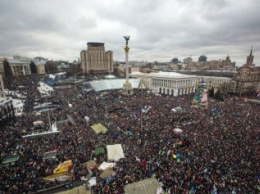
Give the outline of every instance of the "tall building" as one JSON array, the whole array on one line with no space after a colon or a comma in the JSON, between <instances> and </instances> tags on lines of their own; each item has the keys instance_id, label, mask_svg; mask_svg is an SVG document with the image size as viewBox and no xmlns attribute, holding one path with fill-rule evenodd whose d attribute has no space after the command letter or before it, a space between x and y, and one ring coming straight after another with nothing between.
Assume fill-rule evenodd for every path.
<instances>
[{"instance_id":1,"label":"tall building","mask_svg":"<svg viewBox=\"0 0 260 194\"><path fill-rule=\"evenodd\" d=\"M84 50L80 52L81 62L81 68L83 72L87 73L91 73L91 72L95 73L102 72L106 72L110 73L113 72L113 52L111 51L105 51L104 43L94 42L88 42L87 45L87 50Z\"/></svg>"},{"instance_id":2,"label":"tall building","mask_svg":"<svg viewBox=\"0 0 260 194\"><path fill-rule=\"evenodd\" d=\"M0 98L4 98L5 96L4 85L1 73L0 76Z\"/></svg>"},{"instance_id":3,"label":"tall building","mask_svg":"<svg viewBox=\"0 0 260 194\"><path fill-rule=\"evenodd\" d=\"M193 62L192 58L190 57L185 58L183 59L183 63L188 65Z\"/></svg>"},{"instance_id":4,"label":"tall building","mask_svg":"<svg viewBox=\"0 0 260 194\"><path fill-rule=\"evenodd\" d=\"M207 56L203 55L202 55L198 58L198 62L206 62L207 60Z\"/></svg>"},{"instance_id":5,"label":"tall building","mask_svg":"<svg viewBox=\"0 0 260 194\"><path fill-rule=\"evenodd\" d=\"M237 69L237 72L233 78L233 81L231 87L231 92L238 93L242 93L250 91L258 91L260 87L260 66L255 66L255 64L253 64L254 57L251 49L249 56L247 57L246 64Z\"/></svg>"}]
</instances>

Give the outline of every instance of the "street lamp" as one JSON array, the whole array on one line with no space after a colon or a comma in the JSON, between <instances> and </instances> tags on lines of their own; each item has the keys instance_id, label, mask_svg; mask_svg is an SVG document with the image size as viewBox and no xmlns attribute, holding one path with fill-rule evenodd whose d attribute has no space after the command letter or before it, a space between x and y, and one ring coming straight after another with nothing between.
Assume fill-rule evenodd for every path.
<instances>
[{"instance_id":1,"label":"street lamp","mask_svg":"<svg viewBox=\"0 0 260 194\"><path fill-rule=\"evenodd\" d=\"M52 131L52 129L50 117L50 111L48 107L48 115L49 127L50 129L48 130ZM47 104L47 95L46 97L46 106Z\"/></svg>"},{"instance_id":2,"label":"street lamp","mask_svg":"<svg viewBox=\"0 0 260 194\"><path fill-rule=\"evenodd\" d=\"M74 74L74 85L76 90L76 75L80 74L80 73L85 73L83 71ZM85 77L84 77L85 78ZM85 79L84 80L85 80Z\"/></svg>"}]
</instances>

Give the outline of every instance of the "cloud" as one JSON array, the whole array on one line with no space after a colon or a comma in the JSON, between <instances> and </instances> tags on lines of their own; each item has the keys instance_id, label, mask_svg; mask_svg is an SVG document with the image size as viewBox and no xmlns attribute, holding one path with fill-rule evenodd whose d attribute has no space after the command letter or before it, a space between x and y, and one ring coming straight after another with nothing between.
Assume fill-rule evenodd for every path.
<instances>
[{"instance_id":1,"label":"cloud","mask_svg":"<svg viewBox=\"0 0 260 194\"><path fill-rule=\"evenodd\" d=\"M0 56L25 55L29 57L42 56L51 59L62 59L71 61L77 59L81 50L86 48L86 43L96 41L105 43L106 50L112 50L114 54L114 60L124 60L124 35L130 35L130 60L169 61L175 57L182 59L193 54L195 60L202 54L206 54L209 59L223 59L229 54L232 60L236 61L238 65L243 65L252 45L254 46L255 63L260 65L260 26L259 13L260 1L252 0L238 2L234 0L220 0L216 1L200 0L167 0L163 1L155 0L130 1L122 0L98 0L94 1L88 0L71 1L67 0L47 0L43 1L27 0L0 0L0 42Z\"/></svg>"}]
</instances>

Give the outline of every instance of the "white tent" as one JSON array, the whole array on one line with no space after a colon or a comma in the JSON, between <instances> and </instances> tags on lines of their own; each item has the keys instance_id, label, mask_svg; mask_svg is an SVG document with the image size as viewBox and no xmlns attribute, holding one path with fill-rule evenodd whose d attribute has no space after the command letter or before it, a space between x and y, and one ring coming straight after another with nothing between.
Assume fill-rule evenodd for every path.
<instances>
[{"instance_id":1,"label":"white tent","mask_svg":"<svg viewBox=\"0 0 260 194\"><path fill-rule=\"evenodd\" d=\"M92 177L88 182L89 182L90 186L93 186L97 184L96 177Z\"/></svg>"},{"instance_id":2,"label":"white tent","mask_svg":"<svg viewBox=\"0 0 260 194\"><path fill-rule=\"evenodd\" d=\"M43 121L39 121L41 120L33 122L33 124L34 126L39 125L43 125L44 124Z\"/></svg>"},{"instance_id":3,"label":"white tent","mask_svg":"<svg viewBox=\"0 0 260 194\"><path fill-rule=\"evenodd\" d=\"M99 167L98 169L101 170L105 171L105 170L113 168L116 164L117 163L111 163L103 162Z\"/></svg>"},{"instance_id":4,"label":"white tent","mask_svg":"<svg viewBox=\"0 0 260 194\"><path fill-rule=\"evenodd\" d=\"M174 133L178 133L176 134L180 133L183 133L183 130L179 128L174 128Z\"/></svg>"},{"instance_id":5,"label":"white tent","mask_svg":"<svg viewBox=\"0 0 260 194\"><path fill-rule=\"evenodd\" d=\"M107 150L107 154L108 160L117 161L122 158L125 158L125 156L123 152L122 145L120 144L116 144L114 145L108 145L106 146Z\"/></svg>"}]
</instances>

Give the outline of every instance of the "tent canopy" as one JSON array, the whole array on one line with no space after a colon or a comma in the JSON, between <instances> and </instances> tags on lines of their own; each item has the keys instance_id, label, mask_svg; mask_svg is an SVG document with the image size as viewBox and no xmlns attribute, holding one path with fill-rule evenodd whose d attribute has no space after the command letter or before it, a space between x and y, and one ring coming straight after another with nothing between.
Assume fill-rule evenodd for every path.
<instances>
[{"instance_id":1,"label":"tent canopy","mask_svg":"<svg viewBox=\"0 0 260 194\"><path fill-rule=\"evenodd\" d=\"M179 128L174 128L174 133L183 133L183 130Z\"/></svg>"},{"instance_id":2,"label":"tent canopy","mask_svg":"<svg viewBox=\"0 0 260 194\"><path fill-rule=\"evenodd\" d=\"M88 167L87 168L91 169L96 167L97 165L95 161L94 160L90 160L88 161L84 164Z\"/></svg>"},{"instance_id":3,"label":"tent canopy","mask_svg":"<svg viewBox=\"0 0 260 194\"><path fill-rule=\"evenodd\" d=\"M99 124L92 125L91 127L95 132L97 134L102 133L106 133L107 132L107 128L103 126L103 125L99 123Z\"/></svg>"},{"instance_id":4,"label":"tent canopy","mask_svg":"<svg viewBox=\"0 0 260 194\"><path fill-rule=\"evenodd\" d=\"M11 155L13 156L9 156L4 159L2 163L4 164L13 163L19 160L19 155Z\"/></svg>"},{"instance_id":5,"label":"tent canopy","mask_svg":"<svg viewBox=\"0 0 260 194\"><path fill-rule=\"evenodd\" d=\"M155 194L157 193L157 189L159 188L161 184L154 178L148 178L150 179L145 179L141 181L135 183L129 184L125 186L125 194Z\"/></svg>"},{"instance_id":6,"label":"tent canopy","mask_svg":"<svg viewBox=\"0 0 260 194\"><path fill-rule=\"evenodd\" d=\"M103 147L97 147L95 150L95 156L98 156L100 154L105 154L105 148Z\"/></svg>"},{"instance_id":7,"label":"tent canopy","mask_svg":"<svg viewBox=\"0 0 260 194\"><path fill-rule=\"evenodd\" d=\"M102 162L102 164L97 168L100 170L106 171L105 170L113 168L116 164L117 163L112 163Z\"/></svg>"},{"instance_id":8,"label":"tent canopy","mask_svg":"<svg viewBox=\"0 0 260 194\"><path fill-rule=\"evenodd\" d=\"M117 161L122 158L125 158L125 156L123 152L123 149L121 144L116 144L114 145L107 145L107 154L108 160Z\"/></svg>"},{"instance_id":9,"label":"tent canopy","mask_svg":"<svg viewBox=\"0 0 260 194\"><path fill-rule=\"evenodd\" d=\"M101 173L100 178L104 179L104 178L108 177L115 176L115 171L111 170L105 170L105 171Z\"/></svg>"}]
</instances>

